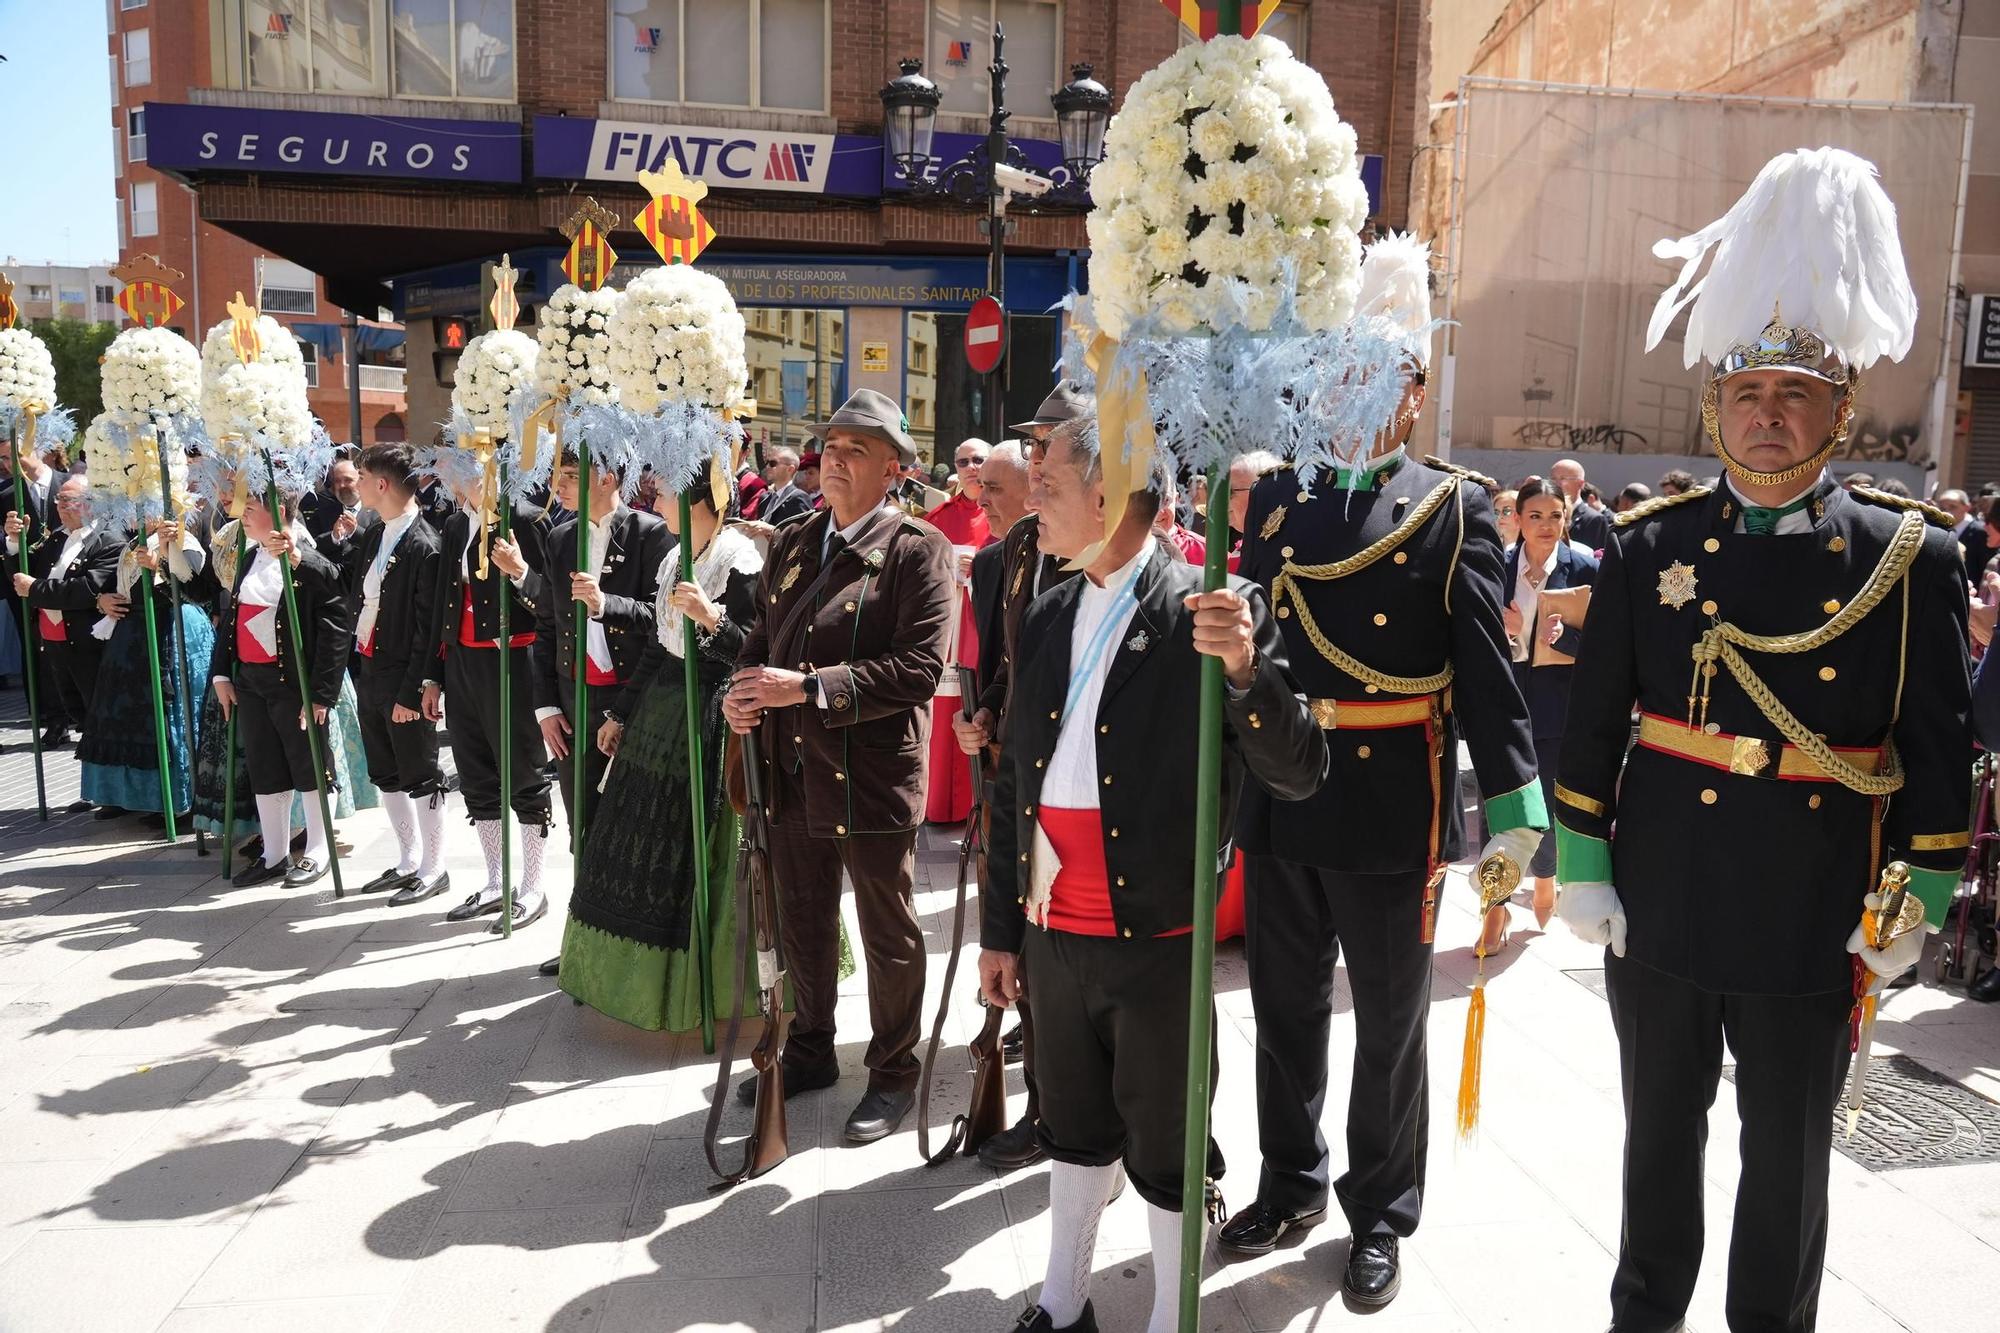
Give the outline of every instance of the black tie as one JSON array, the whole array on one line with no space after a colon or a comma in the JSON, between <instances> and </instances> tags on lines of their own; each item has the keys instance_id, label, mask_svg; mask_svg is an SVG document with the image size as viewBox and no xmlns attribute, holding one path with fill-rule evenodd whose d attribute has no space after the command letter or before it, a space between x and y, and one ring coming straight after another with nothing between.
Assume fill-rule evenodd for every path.
<instances>
[{"instance_id":1,"label":"black tie","mask_svg":"<svg viewBox=\"0 0 2000 1333\"><path fill-rule=\"evenodd\" d=\"M826 549L824 564L830 566L848 546L848 541L842 534L836 533L829 538Z\"/></svg>"}]
</instances>

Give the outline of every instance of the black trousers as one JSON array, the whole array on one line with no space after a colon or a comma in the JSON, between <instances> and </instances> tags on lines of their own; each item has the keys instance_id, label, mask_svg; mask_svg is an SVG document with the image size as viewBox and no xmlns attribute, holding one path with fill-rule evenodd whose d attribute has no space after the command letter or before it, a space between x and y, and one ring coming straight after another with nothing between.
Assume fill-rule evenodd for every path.
<instances>
[{"instance_id":1,"label":"black trousers","mask_svg":"<svg viewBox=\"0 0 2000 1333\"><path fill-rule=\"evenodd\" d=\"M1039 1108L1038 1139L1053 1160L1091 1167L1123 1162L1134 1188L1148 1203L1172 1212L1181 1211L1186 1127L1187 1065L1191 935L1140 940L1086 936L1029 926L1022 954L1033 987ZM1224 1160L1211 1135L1208 1148L1208 1177L1221 1179ZM1211 1108L1219 1068L1212 1040L1209 1051Z\"/></svg>"},{"instance_id":2,"label":"black trousers","mask_svg":"<svg viewBox=\"0 0 2000 1333\"><path fill-rule=\"evenodd\" d=\"M45 691L42 700L45 725L53 718L65 713L79 731L88 715L90 701L94 693L104 645L91 637L87 643L80 639L39 643L38 648L48 680L55 688ZM51 697L60 707L57 713L49 713Z\"/></svg>"},{"instance_id":3,"label":"black trousers","mask_svg":"<svg viewBox=\"0 0 2000 1333\"><path fill-rule=\"evenodd\" d=\"M596 734L608 715L607 706L621 690L620 686L590 687L587 700L591 721L588 727L576 727L574 681L562 681L563 692L560 702L563 718L571 724L571 753L556 764L566 817L573 830L579 822L577 799L575 791L575 747L582 747L586 756L586 770L581 823L586 836L600 798L598 790L610 758L597 747Z\"/></svg>"},{"instance_id":4,"label":"black trousers","mask_svg":"<svg viewBox=\"0 0 2000 1333\"><path fill-rule=\"evenodd\" d=\"M370 780L383 792L403 792L417 798L431 796L442 788L438 727L427 719L401 723L393 722L393 712L404 674L401 668L376 669L367 658L356 655L355 670L360 731Z\"/></svg>"},{"instance_id":5,"label":"black trousers","mask_svg":"<svg viewBox=\"0 0 2000 1333\"><path fill-rule=\"evenodd\" d=\"M1614 1329L1621 1333L1678 1330L1694 1290L1703 1247L1703 1154L1726 1041L1735 1056L1742 1164L1730 1243L1726 1316L1734 1333L1806 1333L1815 1327L1827 1234L1827 1189L1833 1120L1849 1064L1848 1021L1853 999L1846 991L1799 997L1720 995L1606 952L1606 980L1619 1047L1626 1125L1622 1241L1611 1293Z\"/></svg>"},{"instance_id":6,"label":"black trousers","mask_svg":"<svg viewBox=\"0 0 2000 1333\"><path fill-rule=\"evenodd\" d=\"M316 789L311 741L301 724L302 707L298 683L285 677L274 663L239 663L232 678L241 715L238 727L252 792L258 796ZM325 753L323 732L320 752Z\"/></svg>"},{"instance_id":7,"label":"black trousers","mask_svg":"<svg viewBox=\"0 0 2000 1333\"><path fill-rule=\"evenodd\" d=\"M499 749L502 723L499 694L499 649L468 649L455 643L446 650L446 726L468 814L473 821L499 820L503 808L499 769ZM510 805L520 822L546 828L550 822L549 783L542 770L548 760L540 730L534 719L531 670L526 646L504 650L510 653L512 708L506 723L512 736Z\"/></svg>"},{"instance_id":8,"label":"black trousers","mask_svg":"<svg viewBox=\"0 0 2000 1333\"><path fill-rule=\"evenodd\" d=\"M820 1070L835 1063L835 1009L838 987L839 915L843 869L853 885L868 982L871 1034L864 1056L871 1089L894 1092L914 1090L921 1072L916 1050L920 1035L925 972L924 943L913 902L915 830L818 839L804 831L802 795L794 789L778 793L779 807L795 814L770 826L772 868L779 888L781 930L797 1008L784 1056L788 1067Z\"/></svg>"},{"instance_id":9,"label":"black trousers","mask_svg":"<svg viewBox=\"0 0 2000 1333\"><path fill-rule=\"evenodd\" d=\"M1330 1186L1355 1235L1412 1235L1420 1221L1428 1145L1427 1018L1432 947L1419 939L1424 873L1357 874L1321 869L1270 856L1246 857L1246 925L1250 986L1257 1027L1256 1080L1262 1167L1257 1198L1290 1213L1317 1210L1329 1199L1330 1153L1320 1125L1326 1102L1334 967L1344 947L1356 1019L1356 1042L1347 1123L1347 1170Z\"/></svg>"}]
</instances>

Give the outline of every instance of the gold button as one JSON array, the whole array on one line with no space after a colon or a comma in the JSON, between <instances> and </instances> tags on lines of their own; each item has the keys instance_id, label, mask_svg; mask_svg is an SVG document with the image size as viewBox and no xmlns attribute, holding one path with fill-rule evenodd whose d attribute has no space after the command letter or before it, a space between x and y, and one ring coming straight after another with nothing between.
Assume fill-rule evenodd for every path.
<instances>
[{"instance_id":1,"label":"gold button","mask_svg":"<svg viewBox=\"0 0 2000 1333\"><path fill-rule=\"evenodd\" d=\"M1035 762L1035 766L1037 769L1041 769L1045 767L1046 760L1038 758Z\"/></svg>"},{"instance_id":2,"label":"gold button","mask_svg":"<svg viewBox=\"0 0 2000 1333\"><path fill-rule=\"evenodd\" d=\"M1365 693L1372 694L1379 693L1379 687L1372 684L1364 686Z\"/></svg>"},{"instance_id":3,"label":"gold button","mask_svg":"<svg viewBox=\"0 0 2000 1333\"><path fill-rule=\"evenodd\" d=\"M1124 928L1122 933L1125 938L1130 938L1132 935L1132 930L1129 928Z\"/></svg>"},{"instance_id":4,"label":"gold button","mask_svg":"<svg viewBox=\"0 0 2000 1333\"><path fill-rule=\"evenodd\" d=\"M1033 816L1034 812L1034 805L1028 805L1024 807L1024 813L1029 816Z\"/></svg>"},{"instance_id":5,"label":"gold button","mask_svg":"<svg viewBox=\"0 0 2000 1333\"><path fill-rule=\"evenodd\" d=\"M1400 565L1407 563L1408 559L1408 552L1397 551L1392 559L1394 563Z\"/></svg>"},{"instance_id":6,"label":"gold button","mask_svg":"<svg viewBox=\"0 0 2000 1333\"><path fill-rule=\"evenodd\" d=\"M1019 859L1022 863L1027 863L1029 859L1029 854L1024 852L1020 854Z\"/></svg>"},{"instance_id":7,"label":"gold button","mask_svg":"<svg viewBox=\"0 0 2000 1333\"><path fill-rule=\"evenodd\" d=\"M1703 544L1705 552L1714 553L1720 550L1720 543L1718 539L1712 537L1705 540Z\"/></svg>"},{"instance_id":8,"label":"gold button","mask_svg":"<svg viewBox=\"0 0 2000 1333\"><path fill-rule=\"evenodd\" d=\"M1809 796L1808 805L1810 809L1815 809L1821 808L1823 797L1816 793Z\"/></svg>"},{"instance_id":9,"label":"gold button","mask_svg":"<svg viewBox=\"0 0 2000 1333\"><path fill-rule=\"evenodd\" d=\"M1372 617L1374 625L1381 626L1386 626L1388 618L1385 613L1377 613Z\"/></svg>"},{"instance_id":10,"label":"gold button","mask_svg":"<svg viewBox=\"0 0 2000 1333\"><path fill-rule=\"evenodd\" d=\"M848 612L854 612L857 608L857 603L851 600L844 603L844 609Z\"/></svg>"},{"instance_id":11,"label":"gold button","mask_svg":"<svg viewBox=\"0 0 2000 1333\"><path fill-rule=\"evenodd\" d=\"M842 782L846 782L846 775L842 772L836 771L834 775L837 781Z\"/></svg>"},{"instance_id":12,"label":"gold button","mask_svg":"<svg viewBox=\"0 0 2000 1333\"><path fill-rule=\"evenodd\" d=\"M1289 559L1293 557L1295 553L1294 547L1288 545L1281 548L1281 554L1284 558Z\"/></svg>"},{"instance_id":13,"label":"gold button","mask_svg":"<svg viewBox=\"0 0 2000 1333\"><path fill-rule=\"evenodd\" d=\"M1362 745L1357 747L1356 754L1358 758L1366 760L1372 756L1372 748L1367 745Z\"/></svg>"},{"instance_id":14,"label":"gold button","mask_svg":"<svg viewBox=\"0 0 2000 1333\"><path fill-rule=\"evenodd\" d=\"M1705 678L1713 679L1718 674L1718 669L1713 663L1705 664L1702 668L1702 673Z\"/></svg>"},{"instance_id":15,"label":"gold button","mask_svg":"<svg viewBox=\"0 0 2000 1333\"><path fill-rule=\"evenodd\" d=\"M1843 552L1846 548L1846 544L1844 538L1836 536L1828 540L1827 547L1828 552L1838 553Z\"/></svg>"},{"instance_id":16,"label":"gold button","mask_svg":"<svg viewBox=\"0 0 2000 1333\"><path fill-rule=\"evenodd\" d=\"M1100 724L1099 730L1100 734L1108 734L1109 729L1108 724Z\"/></svg>"},{"instance_id":17,"label":"gold button","mask_svg":"<svg viewBox=\"0 0 2000 1333\"><path fill-rule=\"evenodd\" d=\"M1280 606L1276 613L1279 619L1289 618L1291 609L1287 606Z\"/></svg>"},{"instance_id":18,"label":"gold button","mask_svg":"<svg viewBox=\"0 0 2000 1333\"><path fill-rule=\"evenodd\" d=\"M778 596L774 594L770 596L770 601L772 604L776 604L778 600Z\"/></svg>"},{"instance_id":19,"label":"gold button","mask_svg":"<svg viewBox=\"0 0 2000 1333\"><path fill-rule=\"evenodd\" d=\"M1822 605L1823 612L1830 615L1837 613L1841 610L1842 604L1839 600L1830 598L1825 601Z\"/></svg>"},{"instance_id":20,"label":"gold button","mask_svg":"<svg viewBox=\"0 0 2000 1333\"><path fill-rule=\"evenodd\" d=\"M1710 722L1705 724L1703 728L1705 734L1712 735L1719 734L1721 729L1719 723Z\"/></svg>"},{"instance_id":21,"label":"gold button","mask_svg":"<svg viewBox=\"0 0 2000 1333\"><path fill-rule=\"evenodd\" d=\"M1116 877L1116 885L1122 887L1126 885L1126 879L1123 875Z\"/></svg>"},{"instance_id":22,"label":"gold button","mask_svg":"<svg viewBox=\"0 0 2000 1333\"><path fill-rule=\"evenodd\" d=\"M1307 502L1310 498L1309 492L1302 490L1297 493L1297 500L1302 503Z\"/></svg>"},{"instance_id":23,"label":"gold button","mask_svg":"<svg viewBox=\"0 0 2000 1333\"><path fill-rule=\"evenodd\" d=\"M844 824L836 824L836 835L845 835L846 831Z\"/></svg>"},{"instance_id":24,"label":"gold button","mask_svg":"<svg viewBox=\"0 0 2000 1333\"><path fill-rule=\"evenodd\" d=\"M1703 614L1712 616L1716 614L1718 610L1718 605L1713 599L1704 601L1701 605L1701 610Z\"/></svg>"},{"instance_id":25,"label":"gold button","mask_svg":"<svg viewBox=\"0 0 2000 1333\"><path fill-rule=\"evenodd\" d=\"M1261 727L1261 722L1257 713L1253 712L1248 715L1249 723L1253 729L1257 729Z\"/></svg>"},{"instance_id":26,"label":"gold button","mask_svg":"<svg viewBox=\"0 0 2000 1333\"><path fill-rule=\"evenodd\" d=\"M1826 666L1819 669L1818 676L1823 681L1832 681L1837 677L1837 672L1835 668L1831 666Z\"/></svg>"},{"instance_id":27,"label":"gold button","mask_svg":"<svg viewBox=\"0 0 2000 1333\"><path fill-rule=\"evenodd\" d=\"M1102 785L1107 786L1107 787L1113 784L1113 776L1108 774L1102 778Z\"/></svg>"},{"instance_id":28,"label":"gold button","mask_svg":"<svg viewBox=\"0 0 2000 1333\"><path fill-rule=\"evenodd\" d=\"M802 744L802 736L794 735L794 744Z\"/></svg>"},{"instance_id":29,"label":"gold button","mask_svg":"<svg viewBox=\"0 0 2000 1333\"><path fill-rule=\"evenodd\" d=\"M1712 805L1716 803L1718 798L1716 790L1704 788L1700 794L1701 801L1705 804Z\"/></svg>"},{"instance_id":30,"label":"gold button","mask_svg":"<svg viewBox=\"0 0 2000 1333\"><path fill-rule=\"evenodd\" d=\"M1109 836L1115 839L1120 836L1118 828L1114 827L1109 830Z\"/></svg>"},{"instance_id":31,"label":"gold button","mask_svg":"<svg viewBox=\"0 0 2000 1333\"><path fill-rule=\"evenodd\" d=\"M1051 720L1059 720L1060 716L1060 710L1052 710L1049 715Z\"/></svg>"}]
</instances>

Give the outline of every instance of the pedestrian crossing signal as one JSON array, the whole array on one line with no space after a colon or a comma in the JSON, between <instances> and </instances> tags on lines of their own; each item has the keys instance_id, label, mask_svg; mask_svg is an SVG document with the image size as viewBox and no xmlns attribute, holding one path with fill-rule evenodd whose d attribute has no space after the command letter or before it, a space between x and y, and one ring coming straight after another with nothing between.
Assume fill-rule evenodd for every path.
<instances>
[{"instance_id":1,"label":"pedestrian crossing signal","mask_svg":"<svg viewBox=\"0 0 2000 1333\"><path fill-rule=\"evenodd\" d=\"M436 344L439 350L457 352L463 350L471 336L469 319L457 317L442 317L434 320L434 331Z\"/></svg>"}]
</instances>

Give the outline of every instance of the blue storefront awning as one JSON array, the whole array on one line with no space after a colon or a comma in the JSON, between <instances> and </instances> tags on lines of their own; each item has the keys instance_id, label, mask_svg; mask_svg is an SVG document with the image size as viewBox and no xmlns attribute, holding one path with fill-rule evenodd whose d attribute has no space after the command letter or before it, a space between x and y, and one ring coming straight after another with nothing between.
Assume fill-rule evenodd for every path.
<instances>
[{"instance_id":1,"label":"blue storefront awning","mask_svg":"<svg viewBox=\"0 0 2000 1333\"><path fill-rule=\"evenodd\" d=\"M345 328L341 324L318 322L304 322L287 325L288 329L302 341L311 344L325 357L343 356ZM402 345L406 335L402 329L360 324L357 329L359 348L363 354L387 351Z\"/></svg>"}]
</instances>

